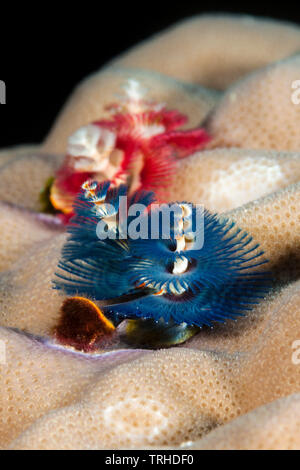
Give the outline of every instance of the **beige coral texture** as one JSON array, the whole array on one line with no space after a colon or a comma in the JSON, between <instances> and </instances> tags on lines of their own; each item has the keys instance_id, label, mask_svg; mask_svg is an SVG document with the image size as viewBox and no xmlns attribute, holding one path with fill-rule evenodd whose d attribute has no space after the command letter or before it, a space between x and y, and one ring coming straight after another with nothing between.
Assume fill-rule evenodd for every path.
<instances>
[{"instance_id":1,"label":"beige coral texture","mask_svg":"<svg viewBox=\"0 0 300 470\"><path fill-rule=\"evenodd\" d=\"M300 106L292 102L292 82L300 78L300 30L296 25L241 16L209 15L185 20L127 52L81 83L68 100L43 144L2 150L0 156L0 445L2 449L109 449L139 448L202 449L300 449ZM38 215L38 198L42 186L60 164L68 136L80 126L105 116L105 105L114 101L124 80L134 76L146 86L151 98L187 114L190 126L203 125L213 137L208 148L180 161L169 187L160 189L159 196L167 200L184 200L202 204L248 231L264 250L277 286L258 306L243 318L203 330L183 345L158 351L130 349L93 354L80 353L56 344L52 336L63 297L50 287L66 235L61 227L54 226Z\"/></svg>"}]
</instances>

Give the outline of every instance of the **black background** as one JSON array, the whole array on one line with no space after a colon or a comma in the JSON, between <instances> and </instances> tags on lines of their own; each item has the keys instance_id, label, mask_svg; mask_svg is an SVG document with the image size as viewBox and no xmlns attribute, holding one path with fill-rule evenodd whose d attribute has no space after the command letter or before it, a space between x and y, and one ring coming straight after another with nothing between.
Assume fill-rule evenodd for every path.
<instances>
[{"instance_id":1,"label":"black background","mask_svg":"<svg viewBox=\"0 0 300 470\"><path fill-rule=\"evenodd\" d=\"M207 12L230 12L266 16L300 23L300 5L295 2L290 6L285 2L255 5L252 1L249 6L243 2L221 5L215 2L206 3L199 1L157 1L143 0L136 4L132 2L99 1L94 3L81 2L77 3L40 3L34 6L27 3L21 6L17 3L1 4L0 45L0 79L5 81L7 89L7 104L0 107L0 147L29 142L39 142L44 138L65 100L79 80L97 69L111 58L139 41L185 17Z\"/></svg>"}]
</instances>

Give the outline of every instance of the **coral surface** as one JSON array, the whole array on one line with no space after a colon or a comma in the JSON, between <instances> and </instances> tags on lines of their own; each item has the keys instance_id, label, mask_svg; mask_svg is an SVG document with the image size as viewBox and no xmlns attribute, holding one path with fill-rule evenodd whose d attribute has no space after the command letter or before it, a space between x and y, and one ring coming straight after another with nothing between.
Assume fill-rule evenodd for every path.
<instances>
[{"instance_id":1,"label":"coral surface","mask_svg":"<svg viewBox=\"0 0 300 470\"><path fill-rule=\"evenodd\" d=\"M0 158L0 449L91 449L114 448L231 449L300 449L300 140L299 136L300 110L295 82L300 79L300 28L295 25L241 16L209 15L186 20L127 52L78 85L58 117L45 141L41 144L1 150ZM65 229L54 216L40 213L41 190L61 165L69 136L82 126L107 117L106 105L115 102L124 80L134 78L147 88L151 99L187 115L190 127L203 126L212 138L206 148L179 161L167 187L160 187L157 192L161 199L198 203L232 221L251 235L264 251L273 280L273 289L244 317L203 329L182 345L158 350L132 348L117 341L109 350L84 353L57 343L54 332L60 320L60 308L66 297L51 287L66 237Z\"/></svg>"}]
</instances>

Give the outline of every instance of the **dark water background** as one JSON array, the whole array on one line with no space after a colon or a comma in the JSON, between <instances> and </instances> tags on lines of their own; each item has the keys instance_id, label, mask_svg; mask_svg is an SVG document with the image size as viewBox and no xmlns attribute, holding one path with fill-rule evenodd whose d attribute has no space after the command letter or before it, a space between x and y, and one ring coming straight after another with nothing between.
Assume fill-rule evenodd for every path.
<instances>
[{"instance_id":1,"label":"dark water background","mask_svg":"<svg viewBox=\"0 0 300 470\"><path fill-rule=\"evenodd\" d=\"M7 104L0 107L0 147L21 143L41 141L45 136L68 95L76 84L84 77L97 69L111 58L141 40L183 18L206 12L221 11L266 16L300 23L300 6L297 1L290 4L286 2L259 3L249 2L230 3L191 1L143 0L138 2L102 0L91 3L86 2L68 3L61 0L59 3L49 2L41 2L37 4L5 2L0 4L0 80L5 80L7 93Z\"/></svg>"}]
</instances>

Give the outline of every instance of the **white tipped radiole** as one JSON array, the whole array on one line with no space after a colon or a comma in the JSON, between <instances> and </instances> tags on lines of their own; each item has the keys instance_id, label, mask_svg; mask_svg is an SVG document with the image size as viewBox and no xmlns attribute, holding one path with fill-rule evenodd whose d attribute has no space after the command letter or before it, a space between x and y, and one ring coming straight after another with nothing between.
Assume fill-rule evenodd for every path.
<instances>
[{"instance_id":1,"label":"white tipped radiole","mask_svg":"<svg viewBox=\"0 0 300 470\"><path fill-rule=\"evenodd\" d=\"M93 124L89 124L80 128L69 138L67 152L69 156L73 158L73 165L75 170L82 171L100 172L105 170L109 164L109 157L115 148L116 142L116 137L115 133L109 130Z\"/></svg>"}]
</instances>

